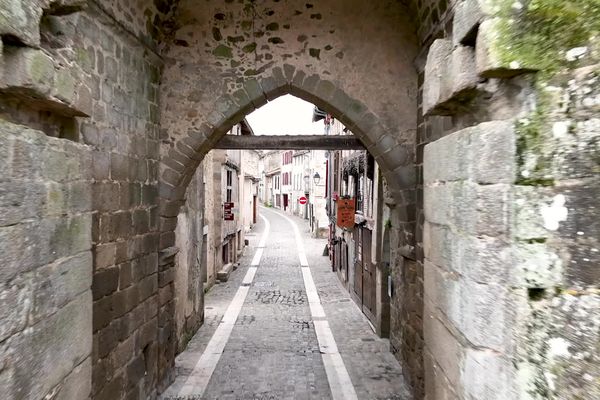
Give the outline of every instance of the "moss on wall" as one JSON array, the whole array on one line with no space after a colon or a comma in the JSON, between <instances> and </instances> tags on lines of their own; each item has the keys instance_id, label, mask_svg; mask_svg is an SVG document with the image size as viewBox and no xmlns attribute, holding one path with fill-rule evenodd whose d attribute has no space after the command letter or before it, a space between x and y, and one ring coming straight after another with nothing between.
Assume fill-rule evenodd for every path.
<instances>
[{"instance_id":1,"label":"moss on wall","mask_svg":"<svg viewBox=\"0 0 600 400\"><path fill-rule=\"evenodd\" d=\"M522 60L525 65L535 65L539 67L539 78L545 82L563 68L571 66L572 62L565 57L565 53L570 49L588 45L600 32L600 2L596 0L530 0L521 2L510 0L495 0L497 13L503 23L498 24L500 37L499 55L505 63Z\"/></svg>"},{"instance_id":2,"label":"moss on wall","mask_svg":"<svg viewBox=\"0 0 600 400\"><path fill-rule=\"evenodd\" d=\"M538 71L535 78L535 87L536 101L535 108L527 118L521 119L517 125L517 152L519 171L516 184L539 186L553 186L552 165L553 149L551 137L551 114L558 108L550 87L563 85L565 80L569 79L569 69L581 66L583 61L577 56L570 56L570 50L581 49L579 54L588 54L593 52L589 48L600 34L600 2L596 0L516 0L492 0L492 8L500 21L497 25L499 39L496 43L494 49L504 64L508 65L515 62L521 65L534 66ZM586 57L586 62L594 62L594 54Z\"/></svg>"}]
</instances>

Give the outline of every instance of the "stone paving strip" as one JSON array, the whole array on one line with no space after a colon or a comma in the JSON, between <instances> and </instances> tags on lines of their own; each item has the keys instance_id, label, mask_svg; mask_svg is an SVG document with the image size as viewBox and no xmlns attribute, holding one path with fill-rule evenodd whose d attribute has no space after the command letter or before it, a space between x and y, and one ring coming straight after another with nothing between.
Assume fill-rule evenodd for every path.
<instances>
[{"instance_id":1,"label":"stone paving strip","mask_svg":"<svg viewBox=\"0 0 600 400\"><path fill-rule=\"evenodd\" d=\"M411 400L400 366L389 350L389 341L376 336L363 315L331 271L328 258L321 255L326 240L311 238L305 220L275 210L262 208L260 221L253 229L248 250L240 261L240 266L227 281L213 287L205 297L205 322L176 360L177 381L162 395L162 400L326 400L349 399L372 400Z\"/></svg>"},{"instance_id":2,"label":"stone paving strip","mask_svg":"<svg viewBox=\"0 0 600 400\"><path fill-rule=\"evenodd\" d=\"M270 223L262 214L261 216L266 226L262 236L261 240L251 264L235 296L226 311L219 325L195 367L182 388L179 390L178 397L183 398L192 396L199 397L203 395L222 354L237 320L257 270L270 229Z\"/></svg>"},{"instance_id":3,"label":"stone paving strip","mask_svg":"<svg viewBox=\"0 0 600 400\"><path fill-rule=\"evenodd\" d=\"M350 377L338 349L323 308L310 270L302 238L298 226L294 221L287 217L283 216L291 225L294 232L305 287L319 345L332 394L334 400L351 400L358 399Z\"/></svg>"}]
</instances>

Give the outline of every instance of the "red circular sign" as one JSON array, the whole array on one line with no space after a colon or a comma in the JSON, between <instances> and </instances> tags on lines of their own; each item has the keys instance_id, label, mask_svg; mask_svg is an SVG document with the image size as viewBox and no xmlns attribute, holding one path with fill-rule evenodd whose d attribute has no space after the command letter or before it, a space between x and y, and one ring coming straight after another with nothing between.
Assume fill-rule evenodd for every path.
<instances>
[{"instance_id":1,"label":"red circular sign","mask_svg":"<svg viewBox=\"0 0 600 400\"><path fill-rule=\"evenodd\" d=\"M303 205L307 203L307 198L303 196L298 199L300 200L298 200L301 205Z\"/></svg>"}]
</instances>

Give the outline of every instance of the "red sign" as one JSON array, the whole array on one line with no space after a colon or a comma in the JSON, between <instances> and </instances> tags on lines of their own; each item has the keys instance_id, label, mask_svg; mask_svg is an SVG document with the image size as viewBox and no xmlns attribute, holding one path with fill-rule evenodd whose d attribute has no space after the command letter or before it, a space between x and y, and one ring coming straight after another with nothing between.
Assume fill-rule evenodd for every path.
<instances>
[{"instance_id":1,"label":"red sign","mask_svg":"<svg viewBox=\"0 0 600 400\"><path fill-rule=\"evenodd\" d=\"M233 221L234 219L234 212L233 214L234 203L232 202L225 202L224 205L224 220L229 221Z\"/></svg>"},{"instance_id":2,"label":"red sign","mask_svg":"<svg viewBox=\"0 0 600 400\"><path fill-rule=\"evenodd\" d=\"M305 205L307 202L308 201L306 197L303 196L298 199L300 200L298 200L301 205Z\"/></svg>"},{"instance_id":3,"label":"red sign","mask_svg":"<svg viewBox=\"0 0 600 400\"><path fill-rule=\"evenodd\" d=\"M337 225L342 228L348 228L350 229L354 227L355 219L355 198L350 198L348 199L340 199L336 202L337 210Z\"/></svg>"}]
</instances>

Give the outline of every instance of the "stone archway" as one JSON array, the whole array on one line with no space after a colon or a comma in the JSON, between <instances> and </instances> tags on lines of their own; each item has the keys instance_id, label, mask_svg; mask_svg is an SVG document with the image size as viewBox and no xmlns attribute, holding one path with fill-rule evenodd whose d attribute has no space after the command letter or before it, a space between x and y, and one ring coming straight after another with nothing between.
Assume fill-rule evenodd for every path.
<instances>
[{"instance_id":1,"label":"stone archway","mask_svg":"<svg viewBox=\"0 0 600 400\"><path fill-rule=\"evenodd\" d=\"M396 258L414 258L415 186L417 182L416 155L417 102L418 82L416 65L418 42L408 8L395 1L379 2L375 5L360 1L343 1L318 4L296 1L281 3L274 1L258 5L252 2L226 3L210 0L200 10L189 1L182 1L175 16L175 28L163 52L166 61L161 84L161 158L159 178L161 272L171 276L178 211L185 200L186 189L203 157L231 127L249 113L283 94L290 94L310 102L331 113L357 135L377 161L386 180L386 202L390 207ZM159 343L163 354L159 356L159 370L165 371L172 367L173 355L172 344L167 336ZM408 372L412 383L419 387L422 373L417 366ZM164 298L165 309L172 299ZM419 332L423 327L414 325L414 331ZM166 320L158 324L170 324Z\"/></svg>"},{"instance_id":2,"label":"stone archway","mask_svg":"<svg viewBox=\"0 0 600 400\"><path fill-rule=\"evenodd\" d=\"M0 4L2 114L0 142L4 197L0 198L0 272L3 288L2 347L10 357L0 373L0 391L20 396L113 399L156 395L157 387L168 382L175 349L171 346L173 242L177 211L183 201L186 184L205 153L229 125L269 99L290 92L330 110L359 135L386 171L391 204L390 254L394 286L401 295L391 301L391 345L403 362L417 398L428 397L510 398L598 393L598 357L592 350L598 342L598 226L597 221L598 175L598 41L600 11L596 0L520 2L471 0L289 1L95 0L20 0ZM80 321L87 306L93 316L74 336L68 318ZM64 269L81 272L79 278L65 279ZM73 153L73 165L61 161L65 152ZM536 78L518 76L538 70ZM467 273L459 286L453 278ZM12 285L13 277L27 284ZM25 299L16 308L12 299Z\"/></svg>"}]
</instances>

